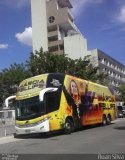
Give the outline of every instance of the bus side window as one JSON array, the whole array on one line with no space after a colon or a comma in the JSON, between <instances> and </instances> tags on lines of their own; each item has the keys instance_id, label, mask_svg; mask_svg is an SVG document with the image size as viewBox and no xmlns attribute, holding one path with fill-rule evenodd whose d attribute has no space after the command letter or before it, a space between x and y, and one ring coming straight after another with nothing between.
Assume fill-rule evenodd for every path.
<instances>
[{"instance_id":1,"label":"bus side window","mask_svg":"<svg viewBox=\"0 0 125 160\"><path fill-rule=\"evenodd\" d=\"M46 109L47 113L49 113L55 111L59 109L59 104L60 98L59 100L58 92L54 92L52 93L46 93L44 97L44 102Z\"/></svg>"}]
</instances>

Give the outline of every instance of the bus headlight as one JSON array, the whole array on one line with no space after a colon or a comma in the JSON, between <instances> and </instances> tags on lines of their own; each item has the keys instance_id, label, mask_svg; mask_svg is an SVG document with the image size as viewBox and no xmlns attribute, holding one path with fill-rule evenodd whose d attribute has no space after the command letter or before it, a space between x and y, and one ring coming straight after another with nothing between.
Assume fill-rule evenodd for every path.
<instances>
[{"instance_id":1,"label":"bus headlight","mask_svg":"<svg viewBox=\"0 0 125 160\"><path fill-rule=\"evenodd\" d=\"M47 118L45 118L37 122L33 123L34 125L38 125L50 119L49 118L48 116Z\"/></svg>"},{"instance_id":2,"label":"bus headlight","mask_svg":"<svg viewBox=\"0 0 125 160\"><path fill-rule=\"evenodd\" d=\"M50 117L47 117L37 122L30 124L25 124L21 125L17 124L14 126L21 128L29 127L33 127L42 123L50 119Z\"/></svg>"}]
</instances>

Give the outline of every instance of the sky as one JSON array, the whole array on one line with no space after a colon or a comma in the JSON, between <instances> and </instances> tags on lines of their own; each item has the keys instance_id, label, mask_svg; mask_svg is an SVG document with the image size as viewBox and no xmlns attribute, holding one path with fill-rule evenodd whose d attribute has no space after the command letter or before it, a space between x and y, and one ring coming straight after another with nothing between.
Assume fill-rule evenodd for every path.
<instances>
[{"instance_id":1,"label":"sky","mask_svg":"<svg viewBox=\"0 0 125 160\"><path fill-rule=\"evenodd\" d=\"M89 50L97 48L101 50L107 54L121 63L125 65L125 0L70 0L73 6L72 13L75 19L75 23L83 35L87 40L88 51ZM32 34L31 15L30 0L0 0L0 20L1 18L0 27L0 70L7 68L12 64L16 63L20 64L25 62L29 57L32 50Z\"/></svg>"}]
</instances>

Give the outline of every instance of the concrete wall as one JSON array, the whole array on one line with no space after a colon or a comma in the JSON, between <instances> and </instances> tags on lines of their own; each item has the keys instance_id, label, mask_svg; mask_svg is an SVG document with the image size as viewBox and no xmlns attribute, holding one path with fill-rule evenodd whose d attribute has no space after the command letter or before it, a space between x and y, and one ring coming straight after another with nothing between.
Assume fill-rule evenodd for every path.
<instances>
[{"instance_id":1,"label":"concrete wall","mask_svg":"<svg viewBox=\"0 0 125 160\"><path fill-rule=\"evenodd\" d=\"M3 110L1 111L0 112L0 126L5 125L14 125L15 121L15 110Z\"/></svg>"},{"instance_id":2,"label":"concrete wall","mask_svg":"<svg viewBox=\"0 0 125 160\"><path fill-rule=\"evenodd\" d=\"M47 26L47 20L46 5L46 0L37 0L37 2L36 4L36 0L31 0L31 8L32 22L32 26L33 42L33 51L38 50L38 52L40 48L43 47L43 51L47 51L48 49L48 41Z\"/></svg>"},{"instance_id":3,"label":"concrete wall","mask_svg":"<svg viewBox=\"0 0 125 160\"><path fill-rule=\"evenodd\" d=\"M81 58L85 58L83 57L86 56L87 52L87 42L85 38L81 35L79 34L77 34L72 36L66 37L64 39L64 50L65 54L69 55L67 56L73 59L77 59L81 57Z\"/></svg>"},{"instance_id":4,"label":"concrete wall","mask_svg":"<svg viewBox=\"0 0 125 160\"><path fill-rule=\"evenodd\" d=\"M47 18L48 16L47 20L50 16L54 16L55 17L55 21L51 24L51 22L50 24L48 20L47 24L48 22L48 26L59 24L61 24L67 22L69 17L68 14L68 8L62 8L58 10L57 11L56 3L57 2L51 3L54 1L50 2L47 4ZM52 3L52 6L51 4Z\"/></svg>"},{"instance_id":5,"label":"concrete wall","mask_svg":"<svg viewBox=\"0 0 125 160\"><path fill-rule=\"evenodd\" d=\"M92 65L96 67L100 64L99 63L98 57L99 59L98 54L98 50L97 49L93 49L93 50L88 51L88 55L90 55L90 59L92 64L94 64Z\"/></svg>"}]
</instances>

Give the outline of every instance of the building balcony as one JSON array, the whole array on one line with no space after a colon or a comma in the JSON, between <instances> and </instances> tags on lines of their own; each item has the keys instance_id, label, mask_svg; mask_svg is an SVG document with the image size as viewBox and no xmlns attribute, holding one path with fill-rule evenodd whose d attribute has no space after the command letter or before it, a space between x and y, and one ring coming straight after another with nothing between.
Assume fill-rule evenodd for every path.
<instances>
[{"instance_id":1,"label":"building balcony","mask_svg":"<svg viewBox=\"0 0 125 160\"><path fill-rule=\"evenodd\" d=\"M56 41L50 41L49 40L48 45L49 49L51 47L62 45L64 44L63 40L58 40Z\"/></svg>"},{"instance_id":2,"label":"building balcony","mask_svg":"<svg viewBox=\"0 0 125 160\"><path fill-rule=\"evenodd\" d=\"M60 7L64 8L65 7L72 8L72 5L69 0L58 0L58 3Z\"/></svg>"},{"instance_id":3,"label":"building balcony","mask_svg":"<svg viewBox=\"0 0 125 160\"><path fill-rule=\"evenodd\" d=\"M51 31L53 32L48 32L48 38L58 36L58 31Z\"/></svg>"},{"instance_id":4,"label":"building balcony","mask_svg":"<svg viewBox=\"0 0 125 160\"><path fill-rule=\"evenodd\" d=\"M75 26L73 17L70 11L67 7L63 8L62 8L56 11L55 12L53 15L55 17L55 21L53 23L49 23L49 20L48 23L48 28L52 28L50 27L55 26L58 24L62 29L66 31L71 30L79 31L78 30L76 26ZM51 13L48 13L48 19L51 15Z\"/></svg>"},{"instance_id":5,"label":"building balcony","mask_svg":"<svg viewBox=\"0 0 125 160\"><path fill-rule=\"evenodd\" d=\"M74 19L74 18L71 12L72 11L67 8L69 18L70 18L73 23Z\"/></svg>"},{"instance_id":6,"label":"building balcony","mask_svg":"<svg viewBox=\"0 0 125 160\"><path fill-rule=\"evenodd\" d=\"M56 51L51 51L52 54L60 55L64 54L64 50L60 50Z\"/></svg>"},{"instance_id":7,"label":"building balcony","mask_svg":"<svg viewBox=\"0 0 125 160\"><path fill-rule=\"evenodd\" d=\"M76 32L77 33L79 33L79 31L75 24L68 18L67 21L64 22L60 24L60 26L64 31L69 32L67 31L72 30Z\"/></svg>"}]
</instances>

